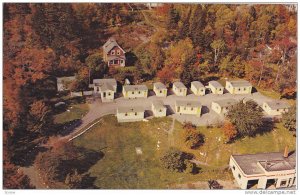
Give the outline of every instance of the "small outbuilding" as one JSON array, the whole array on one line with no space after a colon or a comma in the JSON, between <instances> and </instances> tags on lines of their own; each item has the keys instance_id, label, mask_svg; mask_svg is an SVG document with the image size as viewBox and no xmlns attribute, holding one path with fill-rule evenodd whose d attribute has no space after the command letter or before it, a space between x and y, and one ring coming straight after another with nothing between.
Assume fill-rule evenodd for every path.
<instances>
[{"instance_id":1,"label":"small outbuilding","mask_svg":"<svg viewBox=\"0 0 300 195\"><path fill-rule=\"evenodd\" d=\"M127 107L124 106L122 107L117 108L117 118L118 122L129 122L142 121L144 118L145 109L142 107L135 106L133 107Z\"/></svg>"},{"instance_id":2,"label":"small outbuilding","mask_svg":"<svg viewBox=\"0 0 300 195\"><path fill-rule=\"evenodd\" d=\"M157 117L162 117L166 116L166 113L167 109L162 100L155 100L154 102L153 100L152 107L152 111L154 116Z\"/></svg>"},{"instance_id":3,"label":"small outbuilding","mask_svg":"<svg viewBox=\"0 0 300 195\"><path fill-rule=\"evenodd\" d=\"M123 91L122 91L124 98L128 99L141 98L147 98L148 96L148 89L146 85L124 85L123 87Z\"/></svg>"},{"instance_id":4,"label":"small outbuilding","mask_svg":"<svg viewBox=\"0 0 300 195\"><path fill-rule=\"evenodd\" d=\"M272 116L281 115L289 111L290 106L289 104L283 101L276 100L274 101L264 102L262 106L263 109L267 114Z\"/></svg>"},{"instance_id":5,"label":"small outbuilding","mask_svg":"<svg viewBox=\"0 0 300 195\"><path fill-rule=\"evenodd\" d=\"M172 89L174 93L178 96L186 96L187 94L187 88L183 83L178 81L179 82L174 82L173 85Z\"/></svg>"},{"instance_id":6,"label":"small outbuilding","mask_svg":"<svg viewBox=\"0 0 300 195\"><path fill-rule=\"evenodd\" d=\"M205 95L205 87L201 82L197 81L193 81L192 83L191 81L191 90L194 94L198 96L202 96Z\"/></svg>"},{"instance_id":7,"label":"small outbuilding","mask_svg":"<svg viewBox=\"0 0 300 195\"><path fill-rule=\"evenodd\" d=\"M249 82L245 80L237 80L233 81L226 81L226 87L225 85L226 90L230 91L229 92L229 93L234 94L251 94L252 92L252 84Z\"/></svg>"},{"instance_id":8,"label":"small outbuilding","mask_svg":"<svg viewBox=\"0 0 300 195\"><path fill-rule=\"evenodd\" d=\"M156 96L161 97L166 97L167 95L167 88L164 84L160 82L157 82L153 84L153 91L155 92Z\"/></svg>"},{"instance_id":9,"label":"small outbuilding","mask_svg":"<svg viewBox=\"0 0 300 195\"><path fill-rule=\"evenodd\" d=\"M208 88L210 88L211 92L214 94L223 94L224 88L218 81L210 81L208 84Z\"/></svg>"},{"instance_id":10,"label":"small outbuilding","mask_svg":"<svg viewBox=\"0 0 300 195\"><path fill-rule=\"evenodd\" d=\"M182 115L180 114L185 114L194 115L198 117L202 116L201 115L202 104L198 101L193 101L177 100L175 103L175 111L176 113Z\"/></svg>"},{"instance_id":11,"label":"small outbuilding","mask_svg":"<svg viewBox=\"0 0 300 195\"><path fill-rule=\"evenodd\" d=\"M70 76L68 77L59 77L55 78L57 79L57 91L65 91L70 89L70 84L77 79L76 78L75 76Z\"/></svg>"},{"instance_id":12,"label":"small outbuilding","mask_svg":"<svg viewBox=\"0 0 300 195\"><path fill-rule=\"evenodd\" d=\"M223 114L227 113L228 110L234 105L238 103L238 101L234 99L224 99L222 100L217 100L212 102L211 109L214 111L219 114Z\"/></svg>"},{"instance_id":13,"label":"small outbuilding","mask_svg":"<svg viewBox=\"0 0 300 195\"><path fill-rule=\"evenodd\" d=\"M93 82L93 84L91 84L88 86L94 89L94 94L96 95L100 95L101 97L102 102L106 102L113 101L114 99L114 95L117 91L117 83L115 79L94 79Z\"/></svg>"}]
</instances>

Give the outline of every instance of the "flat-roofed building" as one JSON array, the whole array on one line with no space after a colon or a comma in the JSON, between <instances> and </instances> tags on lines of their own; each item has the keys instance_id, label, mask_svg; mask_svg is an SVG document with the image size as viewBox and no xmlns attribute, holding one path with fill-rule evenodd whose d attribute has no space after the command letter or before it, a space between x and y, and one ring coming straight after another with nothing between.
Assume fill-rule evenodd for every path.
<instances>
[{"instance_id":1,"label":"flat-roofed building","mask_svg":"<svg viewBox=\"0 0 300 195\"><path fill-rule=\"evenodd\" d=\"M117 107L117 118L118 122L129 122L142 121L144 118L145 109L143 107L135 106L131 107L127 106Z\"/></svg>"},{"instance_id":2,"label":"flat-roofed building","mask_svg":"<svg viewBox=\"0 0 300 195\"><path fill-rule=\"evenodd\" d=\"M267 189L282 188L291 187L296 185L296 156L295 152L290 155L285 149L285 152L280 152L262 153L254 154L232 155L230 158L229 166L230 166L233 175L237 183L241 189Z\"/></svg>"},{"instance_id":3,"label":"flat-roofed building","mask_svg":"<svg viewBox=\"0 0 300 195\"><path fill-rule=\"evenodd\" d=\"M175 103L175 112L178 114L185 114L194 115L199 117L201 116L201 112L202 106L200 102L199 101L183 100L177 100Z\"/></svg>"},{"instance_id":4,"label":"flat-roofed building","mask_svg":"<svg viewBox=\"0 0 300 195\"><path fill-rule=\"evenodd\" d=\"M155 92L156 96L161 97L166 97L167 95L167 88L164 84L160 82L157 82L153 84L153 91Z\"/></svg>"},{"instance_id":5,"label":"flat-roofed building","mask_svg":"<svg viewBox=\"0 0 300 195\"><path fill-rule=\"evenodd\" d=\"M114 95L117 91L117 83L115 79L93 79L93 84L90 84L89 87L94 89L94 93L95 95L100 94L102 102L106 102L113 101L114 99Z\"/></svg>"},{"instance_id":6,"label":"flat-roofed building","mask_svg":"<svg viewBox=\"0 0 300 195\"><path fill-rule=\"evenodd\" d=\"M176 81L178 82L174 82L172 88L173 92L178 96L186 96L187 94L187 88L182 82Z\"/></svg>"},{"instance_id":7,"label":"flat-roofed building","mask_svg":"<svg viewBox=\"0 0 300 195\"><path fill-rule=\"evenodd\" d=\"M225 88L230 92L228 93L235 94L251 94L252 92L252 87L251 83L245 80L237 80L233 81L226 81L226 85Z\"/></svg>"},{"instance_id":8,"label":"flat-roofed building","mask_svg":"<svg viewBox=\"0 0 300 195\"><path fill-rule=\"evenodd\" d=\"M287 102L276 100L275 100L273 101L264 102L262 106L263 110L269 115L274 116L281 115L289 111L290 106Z\"/></svg>"},{"instance_id":9,"label":"flat-roofed building","mask_svg":"<svg viewBox=\"0 0 300 195\"><path fill-rule=\"evenodd\" d=\"M219 114L223 114L227 113L228 110L234 105L238 103L238 101L234 99L222 99L224 100L219 100L213 101L211 106L212 110Z\"/></svg>"},{"instance_id":10,"label":"flat-roofed building","mask_svg":"<svg viewBox=\"0 0 300 195\"><path fill-rule=\"evenodd\" d=\"M208 84L208 88L210 88L211 92L214 94L223 94L224 88L219 82L215 81L210 81Z\"/></svg>"},{"instance_id":11,"label":"flat-roofed building","mask_svg":"<svg viewBox=\"0 0 300 195\"><path fill-rule=\"evenodd\" d=\"M167 109L162 100L156 100L152 102L152 111L154 116L157 117L162 117L166 116L166 113Z\"/></svg>"},{"instance_id":12,"label":"flat-roofed building","mask_svg":"<svg viewBox=\"0 0 300 195\"><path fill-rule=\"evenodd\" d=\"M202 96L205 95L205 87L201 82L197 81L193 81L192 83L191 81L191 90L194 94L198 96Z\"/></svg>"},{"instance_id":13,"label":"flat-roofed building","mask_svg":"<svg viewBox=\"0 0 300 195\"><path fill-rule=\"evenodd\" d=\"M130 99L139 98L147 98L148 96L148 89L146 85L124 85L123 87L123 91L122 91L124 98Z\"/></svg>"}]
</instances>

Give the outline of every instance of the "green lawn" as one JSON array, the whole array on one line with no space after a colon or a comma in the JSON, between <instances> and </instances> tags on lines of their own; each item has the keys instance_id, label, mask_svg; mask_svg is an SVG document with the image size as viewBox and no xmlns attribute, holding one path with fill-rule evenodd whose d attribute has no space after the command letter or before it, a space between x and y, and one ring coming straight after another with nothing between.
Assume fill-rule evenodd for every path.
<instances>
[{"instance_id":1,"label":"green lawn","mask_svg":"<svg viewBox=\"0 0 300 195\"><path fill-rule=\"evenodd\" d=\"M295 149L295 139L292 134L283 128L281 124L278 124L274 131L252 138L245 138L234 143L225 145L220 128L214 128L208 129L204 126L197 129L206 136L206 141L204 145L197 150L191 150L185 147L181 137L182 129L182 124L175 122L174 136L168 138L167 133L162 129L169 129L172 122L170 118L153 119L148 122L123 123L118 124L114 116L105 116L103 121L87 132L73 141L76 146L80 146L85 148L104 152L104 157L91 167L89 171L92 177L96 177L95 184L100 188L113 189L120 188L124 189L129 188L141 188L143 189L172 187L176 184L197 181L206 181L209 179L215 179L230 180L231 174L223 171L228 164L229 158L232 153L238 154L275 151L282 151L285 145L289 143L290 149ZM197 160L208 164L200 166L201 170L199 174L193 175L185 173L173 173L161 168L159 159L163 151L167 150L171 146L175 146L183 151L195 154ZM143 154L137 156L135 147L141 147ZM161 141L159 149L157 149L157 141ZM200 152L208 154L205 156L201 155Z\"/></svg>"},{"instance_id":2,"label":"green lawn","mask_svg":"<svg viewBox=\"0 0 300 195\"><path fill-rule=\"evenodd\" d=\"M82 103L78 104L72 104L67 108L69 111L70 112L66 111L65 112L55 115L54 118L54 123L59 124L63 124L63 123L71 121L76 119L80 119L87 113L89 109L87 104L85 103Z\"/></svg>"}]
</instances>

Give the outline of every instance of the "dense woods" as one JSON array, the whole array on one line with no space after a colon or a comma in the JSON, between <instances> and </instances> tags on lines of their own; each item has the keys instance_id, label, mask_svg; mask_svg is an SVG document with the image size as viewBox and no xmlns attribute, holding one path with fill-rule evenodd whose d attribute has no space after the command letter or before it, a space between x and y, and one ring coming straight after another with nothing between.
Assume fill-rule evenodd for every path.
<instances>
[{"instance_id":1,"label":"dense woods","mask_svg":"<svg viewBox=\"0 0 300 195\"><path fill-rule=\"evenodd\" d=\"M86 88L91 78L114 77L122 83L126 77L136 83L149 80L160 80L166 84L180 79L186 84L194 80L206 82L211 78L245 78L258 88L273 90L280 93L282 97L296 98L296 60L297 39L296 34L297 28L296 11L284 5L231 5L205 4L166 4L150 11L144 9L142 5L88 3L84 4L68 4L64 3L56 4L46 3L42 4L6 3L4 7L3 55L4 65L3 69L4 93L4 150L11 155L5 156L4 166L5 188L26 188L31 187L27 178L16 170L27 163L26 154L33 148L37 147L55 132L53 125L53 104L51 100L56 94L56 88L55 77L76 75L77 81L73 85L73 89ZM120 37L119 42L126 49L128 60L127 67L123 68L109 69L103 61L101 47L110 36ZM71 174L66 175L66 184L75 185L78 173L75 169ZM127 35L130 31L135 31L145 37L143 41L135 41L134 37ZM287 127L292 119L287 119ZM234 137L230 134L228 138Z\"/></svg>"}]
</instances>

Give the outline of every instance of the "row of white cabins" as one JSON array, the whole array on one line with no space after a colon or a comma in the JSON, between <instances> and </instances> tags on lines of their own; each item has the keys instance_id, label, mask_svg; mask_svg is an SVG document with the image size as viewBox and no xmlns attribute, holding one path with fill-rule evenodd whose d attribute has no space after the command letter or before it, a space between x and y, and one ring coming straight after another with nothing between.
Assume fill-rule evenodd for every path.
<instances>
[{"instance_id":1,"label":"row of white cabins","mask_svg":"<svg viewBox=\"0 0 300 195\"><path fill-rule=\"evenodd\" d=\"M252 86L248 81L242 80L236 80L234 81L226 81L226 84L224 88L218 81L210 81L206 87L201 82L197 81L191 82L191 91L197 96L204 96L208 88L211 92L211 93L220 95L223 94L225 89L232 94L252 94ZM117 89L117 83L115 79L94 79L92 84L88 86L93 89L92 94L100 96L103 102L109 102L114 100ZM185 100L177 100L175 103L175 114L188 114L200 117L202 105L199 101ZM145 109L141 108L121 108L117 110L117 117L119 122L134 121L143 120ZM146 98L148 97L148 89L146 85L123 85L122 89L122 93L125 99ZM289 105L282 101L275 101L264 102L262 106L263 110L269 115L274 116L280 115L288 111ZM225 114L229 108L237 103L237 100L228 98L226 99L213 101L211 105L212 110L219 114ZM162 82L157 82L153 84L153 90L157 97L167 97L168 93L167 87ZM176 96L187 96L188 88L181 82L178 81L173 83L172 90ZM152 104L152 112L155 117L166 116L166 109L162 109L163 101L161 100L158 102ZM58 89L62 89L61 80L58 80Z\"/></svg>"}]
</instances>

